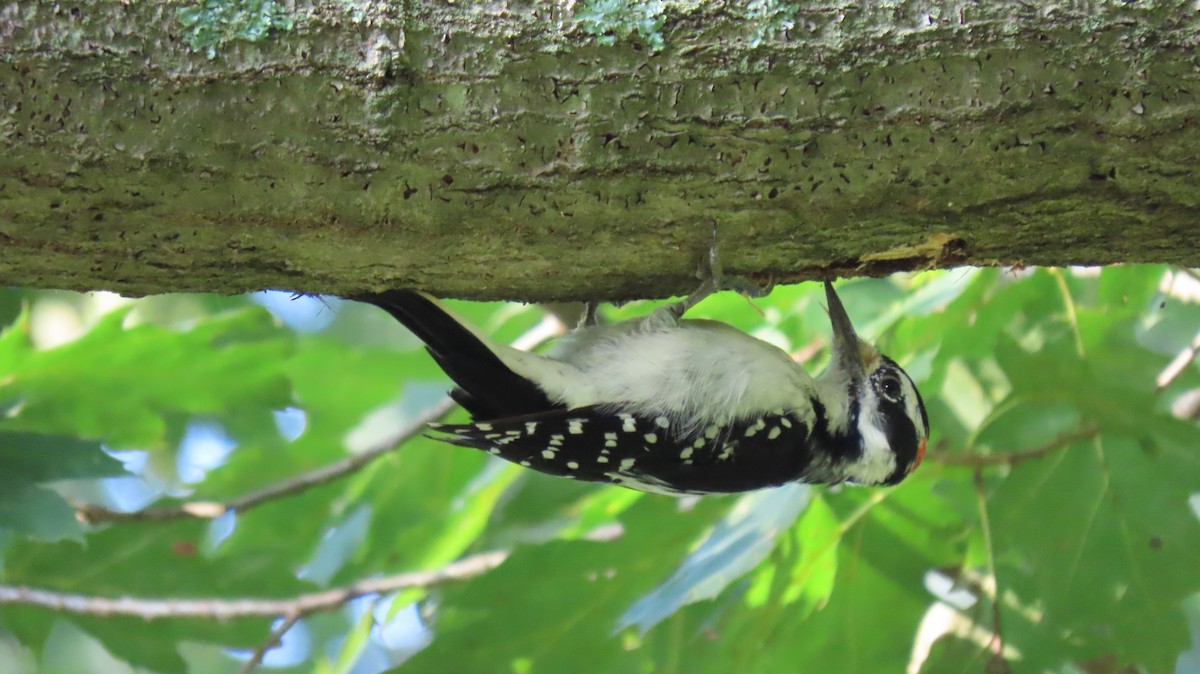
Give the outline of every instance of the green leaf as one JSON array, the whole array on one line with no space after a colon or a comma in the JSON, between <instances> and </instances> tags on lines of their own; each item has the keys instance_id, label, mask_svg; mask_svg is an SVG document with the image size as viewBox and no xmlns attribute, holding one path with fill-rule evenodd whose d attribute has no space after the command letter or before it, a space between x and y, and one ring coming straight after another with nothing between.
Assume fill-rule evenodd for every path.
<instances>
[{"instance_id":1,"label":"green leaf","mask_svg":"<svg viewBox=\"0 0 1200 674\"><path fill-rule=\"evenodd\" d=\"M837 550L842 536L845 531L824 498L818 498L813 500L796 527L792 530L793 536L784 542L780 562L774 565L773 572L780 575L781 584L774 584L769 590L776 600L786 604L798 604L799 611L810 614L825 605L833 591L837 568ZM793 560L788 554L788 544L799 550ZM755 601L752 594L749 601Z\"/></svg>"},{"instance_id":2,"label":"green leaf","mask_svg":"<svg viewBox=\"0 0 1200 674\"><path fill-rule=\"evenodd\" d=\"M1183 598L1200 590L1200 580L1190 570L1200 568L1200 529L1188 508L1188 497L1200 489L1200 459L1194 454L1200 435L1189 427L1187 445L1163 446L1151 455L1137 441L1113 436L1076 443L1046 460L1019 465L990 498L998 561L999 591L1015 593L1026 610L1045 611L1037 627L1047 638L1027 654L1034 666L1054 666L1068 659L1088 659L1116 653L1122 662L1140 662L1154 670L1167 670L1188 639L1179 605ZM1070 650L1049 650L1057 639ZM1178 422L1159 420L1157 424L1170 425Z\"/></svg>"},{"instance_id":3,"label":"green leaf","mask_svg":"<svg viewBox=\"0 0 1200 674\"><path fill-rule=\"evenodd\" d=\"M688 556L667 581L639 600L619 618L618 629L635 625L644 633L686 604L714 598L733 582L753 569L774 547L776 537L788 528L809 503L811 488L806 485L788 485L780 488L755 492L742 497L697 548Z\"/></svg>"},{"instance_id":4,"label":"green leaf","mask_svg":"<svg viewBox=\"0 0 1200 674\"><path fill-rule=\"evenodd\" d=\"M823 509L816 497L792 533L811 532L814 538L784 538L784 545L762 569L774 577L761 603L751 588L743 600L732 587L723 601L689 606L651 631L644 644L659 663L673 659L677 671L702 672L759 671L903 671L912 647L912 636L929 602L921 581L930 564L946 558L946 547L935 540L945 536L937 524L948 520L941 503L924 489L899 489L888 491L851 490L822 496L832 505ZM792 540L811 549L801 556L788 548Z\"/></svg>"},{"instance_id":5,"label":"green leaf","mask_svg":"<svg viewBox=\"0 0 1200 674\"><path fill-rule=\"evenodd\" d=\"M73 542L48 543L14 542L8 548L4 581L56 588L61 590L111 595L171 596L179 592L181 579L186 579L194 594L244 596L286 596L307 586L289 573L280 573L273 566L272 550L261 550L241 555L215 555L209 558L201 554L207 522L185 520L153 526L114 526L89 533L85 545Z\"/></svg>"},{"instance_id":6,"label":"green leaf","mask_svg":"<svg viewBox=\"0 0 1200 674\"><path fill-rule=\"evenodd\" d=\"M0 478L0 530L7 529L42 540L54 541L66 538L79 538L83 531L72 507L54 491L37 485L41 483L63 480L113 476L125 474L122 464L103 452L98 443L65 436L23 432L0 431L0 464L3 468Z\"/></svg>"},{"instance_id":7,"label":"green leaf","mask_svg":"<svg viewBox=\"0 0 1200 674\"><path fill-rule=\"evenodd\" d=\"M570 541L518 549L498 570L442 591L433 643L396 671L411 672L479 671L576 672L631 671L629 665L643 660L640 655L628 653L622 644L629 636L619 638L611 633L619 615L658 580L655 573L677 562L697 535L728 505L724 499L706 499L690 511L681 512L672 498L643 498L625 514L626 529L618 540L606 542Z\"/></svg>"},{"instance_id":8,"label":"green leaf","mask_svg":"<svg viewBox=\"0 0 1200 674\"><path fill-rule=\"evenodd\" d=\"M767 494L679 501L557 479L499 463L479 452L417 437L353 474L215 522L136 523L79 529L66 505L38 481L96 479L119 469L97 446L149 449L154 468L168 468L182 431L198 420L219 425L239 446L188 493L175 488L171 500L230 498L338 461L405 423L450 386L416 340L380 311L346 302L327 331L297 336L239 298L163 297L136 301L69 345L34 350L23 315L0 335L1 581L108 596L217 597L291 596L310 586L294 575L318 559L329 562L320 580L335 583L442 564L470 551L517 546L513 557L495 572L455 585L383 598L397 606L418 598L435 642L401 671L613 672L896 671L906 668L914 637L935 600L924 587L931 572L962 579L980 597L958 615L984 633L992 627L989 569L995 567L1004 643L1014 671L1057 671L1100 658L1146 671L1170 671L1187 638L1180 599L1197 595L1200 541L1190 500L1200 489L1197 426L1164 415L1173 396L1200 384L1200 370L1192 367L1164 394L1153 387L1158 372L1200 330L1200 305L1159 298L1163 267L1131 266L1095 271L955 270L843 284L845 302L858 327L912 373L926 399L933 433L927 465L893 490L816 487L799 520ZM209 665L223 663L220 647L251 647L265 637L268 620L221 623L70 617L114 655L155 671L181 671L180 644L203 641ZM731 323L791 349L817 350L810 372L819 372L829 331L820 283L781 287L752 307L734 293L718 294L690 313ZM313 617L315 666L350 671L381 652L372 614L344 611ZM982 469L983 512L972 468L937 464L941 453L1025 452L1088 425L1099 429L1099 445L1082 442L1018 464ZM540 309L455 302L455 309L488 333L507 341L540 318ZM38 650L62 619L51 611L6 605L0 618L22 645ZM941 638L924 667L930 671L980 671L989 657L971 642ZM299 409L305 428L295 440L281 436L271 412L284 407ZM649 630L614 630L621 616L646 596ZM643 315L661 302L603 309L610 318ZM81 542L39 540L35 535L76 535Z\"/></svg>"},{"instance_id":9,"label":"green leaf","mask_svg":"<svg viewBox=\"0 0 1200 674\"><path fill-rule=\"evenodd\" d=\"M0 477L0 532L8 530L46 541L55 541L68 538L80 539L83 526L75 519L75 511L64 499L52 490Z\"/></svg>"},{"instance_id":10,"label":"green leaf","mask_svg":"<svg viewBox=\"0 0 1200 674\"><path fill-rule=\"evenodd\" d=\"M3 582L35 586L55 591L78 592L108 597L134 596L147 598L196 597L240 598L293 596L310 587L276 565L281 551L260 549L236 555L204 556L201 552L206 524L195 520L148 526L117 526L87 534L85 546L74 542L46 543L15 541L7 547ZM89 617L75 616L72 621L101 640L110 651L137 664L158 671L182 672L183 664L176 650L181 640L210 640L232 647L251 647L267 636L268 620L246 620L223 623L199 620L177 620L148 623L136 618ZM7 606L3 614L6 627L21 637L24 643L41 644L50 625L45 609Z\"/></svg>"},{"instance_id":11,"label":"green leaf","mask_svg":"<svg viewBox=\"0 0 1200 674\"><path fill-rule=\"evenodd\" d=\"M126 473L121 463L102 451L99 443L67 436L24 432L0 431L0 464L4 470L3 477L8 480L32 483L39 483L60 480L118 476Z\"/></svg>"},{"instance_id":12,"label":"green leaf","mask_svg":"<svg viewBox=\"0 0 1200 674\"><path fill-rule=\"evenodd\" d=\"M953 636L947 635L934 642L920 670L921 674L967 674L978 672L993 671L988 665L993 656L986 647L969 640ZM1001 663L994 666L997 671L1004 671L999 668L1006 666Z\"/></svg>"},{"instance_id":13,"label":"green leaf","mask_svg":"<svg viewBox=\"0 0 1200 674\"><path fill-rule=\"evenodd\" d=\"M228 426L269 421L268 409L285 407L290 401L290 387L279 368L290 347L290 340L271 321L265 311L258 309L236 312L198 324L182 333L147 324L124 327L127 310L108 313L83 337L56 349L22 352L0 387L0 399L21 399L24 403L18 416L10 421L23 429L60 433L68 430L82 437L101 437L112 447L162 448L167 439L167 415L221 415Z\"/></svg>"}]
</instances>

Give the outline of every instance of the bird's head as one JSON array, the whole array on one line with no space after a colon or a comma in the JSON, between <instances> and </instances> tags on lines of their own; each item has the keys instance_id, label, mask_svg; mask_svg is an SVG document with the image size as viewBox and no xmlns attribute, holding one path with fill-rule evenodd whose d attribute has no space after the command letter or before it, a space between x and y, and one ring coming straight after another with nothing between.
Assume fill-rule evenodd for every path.
<instances>
[{"instance_id":1,"label":"bird's head","mask_svg":"<svg viewBox=\"0 0 1200 674\"><path fill-rule=\"evenodd\" d=\"M901 481L917 467L923 458L929 431L927 414L921 397L910 377L892 360L858 337L850 320L831 283L825 282L828 310L832 325L832 357L829 365L817 381L828 409L830 431L845 440L849 440L851 462L845 466L847 482L865 485L892 485Z\"/></svg>"}]
</instances>

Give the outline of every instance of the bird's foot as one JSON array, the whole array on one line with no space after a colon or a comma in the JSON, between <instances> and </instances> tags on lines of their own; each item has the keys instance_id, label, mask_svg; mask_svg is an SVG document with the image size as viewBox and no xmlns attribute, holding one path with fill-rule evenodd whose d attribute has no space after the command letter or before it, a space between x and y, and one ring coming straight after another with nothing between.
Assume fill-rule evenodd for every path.
<instances>
[{"instance_id":1,"label":"bird's foot","mask_svg":"<svg viewBox=\"0 0 1200 674\"><path fill-rule=\"evenodd\" d=\"M697 270L696 276L701 280L699 287L683 299L659 309L676 322L690 309L713 293L724 290L732 290L753 298L762 297L770 292L770 288L763 288L744 278L725 275L719 258L716 221L711 223L711 242L707 254L703 256Z\"/></svg>"}]
</instances>

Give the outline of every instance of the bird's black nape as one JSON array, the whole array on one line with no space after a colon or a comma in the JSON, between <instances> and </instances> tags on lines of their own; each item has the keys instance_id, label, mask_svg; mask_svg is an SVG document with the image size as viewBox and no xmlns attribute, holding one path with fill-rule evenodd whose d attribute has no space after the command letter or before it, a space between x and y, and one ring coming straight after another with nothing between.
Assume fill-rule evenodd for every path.
<instances>
[{"instance_id":1,"label":"bird's black nape","mask_svg":"<svg viewBox=\"0 0 1200 674\"><path fill-rule=\"evenodd\" d=\"M512 371L485 343L427 296L412 290L391 290L380 293L362 294L349 298L374 305L386 311L422 341L433 358L457 386L450 395L476 419L483 420L525 415L558 408L536 384Z\"/></svg>"}]
</instances>

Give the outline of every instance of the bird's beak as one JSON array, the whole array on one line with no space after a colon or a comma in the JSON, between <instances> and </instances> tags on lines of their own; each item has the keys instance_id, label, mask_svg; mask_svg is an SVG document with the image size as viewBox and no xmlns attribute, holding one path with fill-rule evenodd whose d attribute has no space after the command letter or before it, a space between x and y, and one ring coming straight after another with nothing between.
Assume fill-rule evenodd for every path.
<instances>
[{"instance_id":1,"label":"bird's beak","mask_svg":"<svg viewBox=\"0 0 1200 674\"><path fill-rule=\"evenodd\" d=\"M832 358L831 365L845 373L850 380L857 380L864 378L868 368L879 356L874 347L859 339L844 307L830 282L826 280L825 285L829 317L832 325Z\"/></svg>"}]
</instances>

